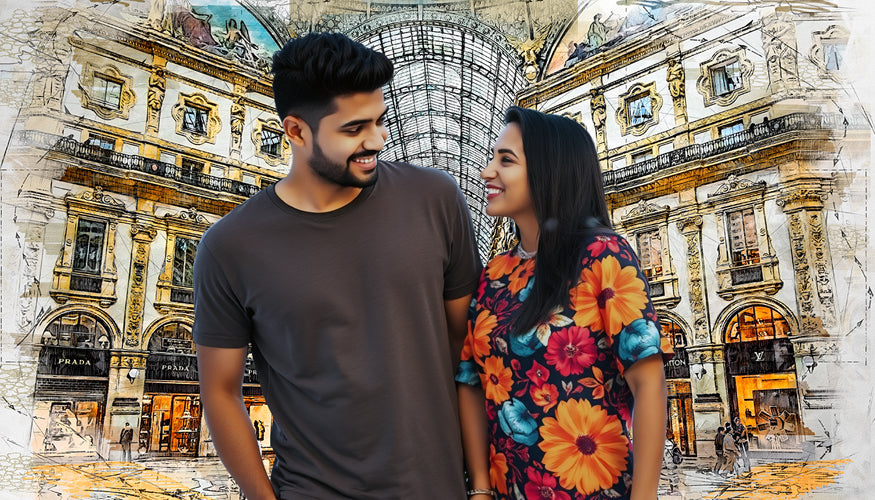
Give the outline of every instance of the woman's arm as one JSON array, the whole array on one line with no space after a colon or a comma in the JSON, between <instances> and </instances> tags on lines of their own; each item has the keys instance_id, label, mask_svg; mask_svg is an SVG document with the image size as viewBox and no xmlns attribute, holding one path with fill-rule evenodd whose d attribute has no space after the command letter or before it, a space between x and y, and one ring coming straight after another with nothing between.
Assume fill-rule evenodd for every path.
<instances>
[{"instance_id":1,"label":"woman's arm","mask_svg":"<svg viewBox=\"0 0 875 500\"><path fill-rule=\"evenodd\" d=\"M489 456L485 402L485 398L482 388L461 383L457 383L460 420L466 467L469 478L468 490L475 489L492 490L489 474ZM475 500L491 498L491 495L481 495L468 497Z\"/></svg>"},{"instance_id":2,"label":"woman's arm","mask_svg":"<svg viewBox=\"0 0 875 500\"><path fill-rule=\"evenodd\" d=\"M655 500L662 463L666 430L667 391L661 355L653 355L638 361L625 371L625 377L634 398L633 425L632 429L634 465L631 500Z\"/></svg>"}]
</instances>

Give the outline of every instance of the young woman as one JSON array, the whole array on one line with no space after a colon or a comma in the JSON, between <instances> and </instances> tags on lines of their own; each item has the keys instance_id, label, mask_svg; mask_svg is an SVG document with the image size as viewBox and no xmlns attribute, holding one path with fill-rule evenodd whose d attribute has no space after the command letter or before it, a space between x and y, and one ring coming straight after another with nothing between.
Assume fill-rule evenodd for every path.
<instances>
[{"instance_id":1,"label":"young woman","mask_svg":"<svg viewBox=\"0 0 875 500\"><path fill-rule=\"evenodd\" d=\"M649 297L649 289L630 244L612 231L595 146L584 128L570 119L512 106L505 115L506 124L494 147L494 157L480 175L486 182L488 215L513 218L520 243L512 250L494 257L485 268L472 307L468 332L457 377L470 498L474 500L499 499L656 499L666 428L666 391L661 354L671 347L660 338L659 324Z\"/></svg>"}]
</instances>

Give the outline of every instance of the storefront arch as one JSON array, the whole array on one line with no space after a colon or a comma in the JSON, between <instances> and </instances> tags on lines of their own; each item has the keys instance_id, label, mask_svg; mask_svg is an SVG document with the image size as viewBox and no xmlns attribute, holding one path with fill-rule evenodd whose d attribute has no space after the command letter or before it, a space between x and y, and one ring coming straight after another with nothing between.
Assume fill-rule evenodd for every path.
<instances>
[{"instance_id":1,"label":"storefront arch","mask_svg":"<svg viewBox=\"0 0 875 500\"><path fill-rule=\"evenodd\" d=\"M731 416L738 416L751 434L750 446L754 449L781 450L796 450L801 445L804 431L800 411L794 352L791 337L798 331L795 320L784 306L773 300L761 300L738 301L720 315L720 335L725 347L725 369Z\"/></svg>"},{"instance_id":2,"label":"storefront arch","mask_svg":"<svg viewBox=\"0 0 875 500\"><path fill-rule=\"evenodd\" d=\"M122 338L121 331L113 318L101 308L86 304L68 304L57 308L45 316L40 322L35 330L40 337L35 339L35 343L44 344L43 340L56 335L51 332L51 326L63 318L77 314L84 314L94 318L103 328L106 332L108 339L108 343L104 348L109 349L116 348L122 345ZM99 346L96 339L92 346Z\"/></svg>"},{"instance_id":3,"label":"storefront arch","mask_svg":"<svg viewBox=\"0 0 875 500\"><path fill-rule=\"evenodd\" d=\"M686 350L690 336L691 329L683 318L672 312L657 309L663 335L669 339L675 351L674 357L664 364L668 397L667 413L668 427L673 436L675 443L685 455L696 455L695 422L694 418L692 389L690 381L689 364Z\"/></svg>"}]
</instances>

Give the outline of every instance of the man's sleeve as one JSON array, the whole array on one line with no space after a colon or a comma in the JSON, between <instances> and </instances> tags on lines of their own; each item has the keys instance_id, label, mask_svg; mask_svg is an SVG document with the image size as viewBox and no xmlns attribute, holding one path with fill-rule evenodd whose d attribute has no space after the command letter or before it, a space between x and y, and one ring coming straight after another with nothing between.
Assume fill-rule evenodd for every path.
<instances>
[{"instance_id":1,"label":"man's sleeve","mask_svg":"<svg viewBox=\"0 0 875 500\"><path fill-rule=\"evenodd\" d=\"M476 239L471 219L469 207L461 191L453 180L453 185L455 197L449 211L450 218L449 225L450 231L448 243L449 253L449 259L444 272L444 299L450 300L475 292L482 265L477 248Z\"/></svg>"},{"instance_id":2,"label":"man's sleeve","mask_svg":"<svg viewBox=\"0 0 875 500\"><path fill-rule=\"evenodd\" d=\"M202 242L197 251L194 267L194 301L195 319L193 331L193 338L196 343L212 347L231 348L246 347L250 339L251 323L249 317L230 284L226 274L206 245Z\"/></svg>"}]
</instances>

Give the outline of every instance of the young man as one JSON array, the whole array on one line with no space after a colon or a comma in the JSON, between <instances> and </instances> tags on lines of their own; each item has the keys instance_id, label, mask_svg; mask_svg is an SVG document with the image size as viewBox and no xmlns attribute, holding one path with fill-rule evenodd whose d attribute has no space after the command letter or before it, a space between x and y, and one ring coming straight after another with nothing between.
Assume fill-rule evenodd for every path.
<instances>
[{"instance_id":1,"label":"young man","mask_svg":"<svg viewBox=\"0 0 875 500\"><path fill-rule=\"evenodd\" d=\"M471 294L477 286L480 268L467 203L453 179L443 171L376 160L387 138L382 87L391 79L393 68L388 58L338 34L311 34L288 43L273 57L274 96L294 157L289 175L245 202L207 230L199 245L195 266L195 326L202 400L213 441L223 462L249 499L464 499L463 467L453 374L461 349ZM241 384L247 345L250 341L264 396L274 417L270 440L277 458L269 481L264 471L252 427L243 403Z\"/></svg>"}]
</instances>

